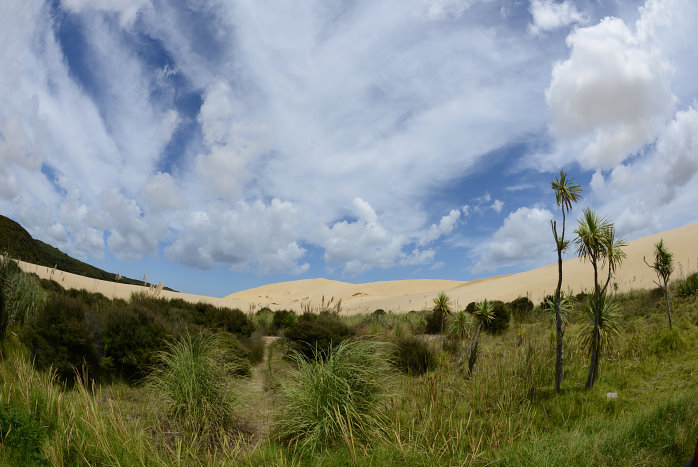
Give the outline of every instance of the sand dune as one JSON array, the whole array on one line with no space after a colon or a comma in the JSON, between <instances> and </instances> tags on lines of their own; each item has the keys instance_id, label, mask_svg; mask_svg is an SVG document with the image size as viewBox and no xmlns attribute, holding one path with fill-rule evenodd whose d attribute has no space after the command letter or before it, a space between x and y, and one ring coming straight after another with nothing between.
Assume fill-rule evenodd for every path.
<instances>
[{"instance_id":1,"label":"sand dune","mask_svg":"<svg viewBox=\"0 0 698 467\"><path fill-rule=\"evenodd\" d=\"M303 303L317 306L332 299L334 303L341 299L343 313L373 312L377 308L399 312L429 308L433 298L439 291L445 291L453 300L457 307L465 307L467 303L485 298L509 301L520 296L527 296L537 304L545 295L553 293L557 282L557 263L550 265L521 273L466 282L447 280L405 280L355 284L319 278L278 283L234 293L222 298L162 291L158 295L165 298L181 298L188 301L240 308L245 311L266 306L272 309L292 309L300 312ZM634 240L625 249L628 256L613 279L620 291L654 287L655 273L643 263L643 256L651 257L655 243L662 237L668 249L674 253L676 268L673 278L695 271L698 265L698 222L687 226ZM99 292L109 297L128 299L133 292L153 293L149 288L102 281L21 262L24 271L37 273L42 278L52 278L67 288L83 288L89 291ZM575 258L564 262L564 276L563 289L578 292L592 289L593 273L591 265ZM551 251L551 259L555 259L555 253Z\"/></svg>"}]
</instances>

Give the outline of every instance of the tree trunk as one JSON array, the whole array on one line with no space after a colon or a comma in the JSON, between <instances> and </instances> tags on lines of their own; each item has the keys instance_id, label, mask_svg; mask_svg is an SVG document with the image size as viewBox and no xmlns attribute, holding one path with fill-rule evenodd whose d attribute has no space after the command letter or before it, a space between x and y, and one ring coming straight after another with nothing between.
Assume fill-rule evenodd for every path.
<instances>
[{"instance_id":1,"label":"tree trunk","mask_svg":"<svg viewBox=\"0 0 698 467\"><path fill-rule=\"evenodd\" d=\"M477 356L478 344L481 327L479 325L477 333L471 341L469 357L468 362L468 377L472 377L472 373L476 360Z\"/></svg>"},{"instance_id":2,"label":"tree trunk","mask_svg":"<svg viewBox=\"0 0 698 467\"><path fill-rule=\"evenodd\" d=\"M598 274L596 262L592 260L592 264L594 269L595 298L594 315L594 324L591 348L591 359L587 382L585 388L588 390L592 388L595 382L598 373L599 357L599 332L600 310L600 291L598 283Z\"/></svg>"},{"instance_id":3,"label":"tree trunk","mask_svg":"<svg viewBox=\"0 0 698 467\"><path fill-rule=\"evenodd\" d=\"M443 352L443 345L444 325L444 313L442 312L440 312L441 321L440 340L440 352Z\"/></svg>"},{"instance_id":4,"label":"tree trunk","mask_svg":"<svg viewBox=\"0 0 698 467\"><path fill-rule=\"evenodd\" d=\"M670 331L672 328L672 317L670 303L668 295L668 288L666 280L664 283L664 287L665 297L667 304L668 317L669 321Z\"/></svg>"},{"instance_id":5,"label":"tree trunk","mask_svg":"<svg viewBox=\"0 0 698 467\"><path fill-rule=\"evenodd\" d=\"M555 389L556 393L560 393L563 373L563 345L562 324L562 320L560 306L562 278L562 260L560 248L558 246L558 267L559 277L555 295L556 329L556 353L555 376Z\"/></svg>"}]
</instances>

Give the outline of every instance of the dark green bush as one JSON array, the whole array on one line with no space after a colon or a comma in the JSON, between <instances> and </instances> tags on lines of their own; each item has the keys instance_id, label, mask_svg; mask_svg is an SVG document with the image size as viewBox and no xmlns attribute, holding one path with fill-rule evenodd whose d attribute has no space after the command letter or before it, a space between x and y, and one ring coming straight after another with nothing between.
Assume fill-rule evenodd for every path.
<instances>
[{"instance_id":1,"label":"dark green bush","mask_svg":"<svg viewBox=\"0 0 698 467\"><path fill-rule=\"evenodd\" d=\"M247 357L249 361L253 364L259 363L264 359L265 351L265 343L264 336L259 329L252 333L245 343L248 351Z\"/></svg>"},{"instance_id":2,"label":"dark green bush","mask_svg":"<svg viewBox=\"0 0 698 467\"><path fill-rule=\"evenodd\" d=\"M508 303L506 303L514 319L520 322L529 320L531 316L534 306L533 302L527 297L520 297Z\"/></svg>"},{"instance_id":3,"label":"dark green bush","mask_svg":"<svg viewBox=\"0 0 698 467\"><path fill-rule=\"evenodd\" d=\"M467 313L472 314L475 312L477 304L476 302L471 302L466 306L465 310Z\"/></svg>"},{"instance_id":4,"label":"dark green bush","mask_svg":"<svg viewBox=\"0 0 698 467\"><path fill-rule=\"evenodd\" d=\"M107 313L101 332L101 340L104 350L103 366L113 371L119 376L131 383L143 378L156 361L157 351L162 348L164 339L169 336L166 328L140 305L136 305L130 310L122 310L114 309Z\"/></svg>"},{"instance_id":5,"label":"dark green bush","mask_svg":"<svg viewBox=\"0 0 698 467\"><path fill-rule=\"evenodd\" d=\"M337 345L346 339L355 335L354 331L340 321L328 316L315 315L311 313L305 313L292 325L286 331L285 336L290 342L291 348L299 352L308 360L312 360L318 357L328 355L332 347Z\"/></svg>"},{"instance_id":6,"label":"dark green bush","mask_svg":"<svg viewBox=\"0 0 698 467\"><path fill-rule=\"evenodd\" d=\"M272 324L273 332L278 335L280 332L285 331L289 327L293 325L296 321L296 315L293 311L287 310L278 310L273 313Z\"/></svg>"},{"instance_id":7,"label":"dark green bush","mask_svg":"<svg viewBox=\"0 0 698 467\"><path fill-rule=\"evenodd\" d=\"M492 304L493 305L494 317L490 322L483 322L483 329L490 334L497 334L503 332L508 328L510 320L510 313L506 305L500 301L493 301Z\"/></svg>"},{"instance_id":8,"label":"dark green bush","mask_svg":"<svg viewBox=\"0 0 698 467\"><path fill-rule=\"evenodd\" d=\"M51 367L55 368L59 377L70 383L74 382L76 369L81 371L84 365L90 377L97 377L99 368L97 354L94 342L95 338L90 331L84 305L80 301L65 295L55 295L48 300L42 312L35 315L26 323L21 332L21 337L30 350L38 368L43 369Z\"/></svg>"},{"instance_id":9,"label":"dark green bush","mask_svg":"<svg viewBox=\"0 0 698 467\"><path fill-rule=\"evenodd\" d=\"M441 312L437 310L433 310L425 319L425 334L440 334L441 332L442 321Z\"/></svg>"},{"instance_id":10,"label":"dark green bush","mask_svg":"<svg viewBox=\"0 0 698 467\"><path fill-rule=\"evenodd\" d=\"M412 375L420 375L436 367L437 363L436 355L426 342L416 337L404 337L397 340L393 349L392 360L396 368L405 373Z\"/></svg>"},{"instance_id":11,"label":"dark green bush","mask_svg":"<svg viewBox=\"0 0 698 467\"><path fill-rule=\"evenodd\" d=\"M274 332L273 327L272 320L274 313L272 310L267 307L263 307L255 313L254 320L256 323L256 328L262 331L263 335L272 335Z\"/></svg>"}]
</instances>

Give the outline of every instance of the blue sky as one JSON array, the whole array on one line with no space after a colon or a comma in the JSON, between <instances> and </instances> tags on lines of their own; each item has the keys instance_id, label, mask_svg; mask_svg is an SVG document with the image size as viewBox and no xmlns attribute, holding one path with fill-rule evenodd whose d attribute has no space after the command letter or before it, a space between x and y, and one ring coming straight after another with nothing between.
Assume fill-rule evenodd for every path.
<instances>
[{"instance_id":1,"label":"blue sky","mask_svg":"<svg viewBox=\"0 0 698 467\"><path fill-rule=\"evenodd\" d=\"M584 198L571 217L588 205L614 222L626 240L695 222L698 197L698 54L698 4L692 0L607 1L581 0L341 0L295 1L3 0L0 11L0 212L22 223L32 235L99 267L135 278L144 276L182 291L218 296L272 282L319 277L355 282L420 278L467 280L549 264L555 260L549 221L559 216L549 184L562 167L583 186Z\"/></svg>"}]
</instances>

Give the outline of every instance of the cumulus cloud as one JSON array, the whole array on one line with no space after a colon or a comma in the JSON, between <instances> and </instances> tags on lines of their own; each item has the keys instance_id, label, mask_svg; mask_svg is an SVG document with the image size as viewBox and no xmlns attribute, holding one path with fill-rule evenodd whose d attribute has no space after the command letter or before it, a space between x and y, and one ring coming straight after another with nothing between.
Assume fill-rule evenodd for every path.
<instances>
[{"instance_id":1,"label":"cumulus cloud","mask_svg":"<svg viewBox=\"0 0 698 467\"><path fill-rule=\"evenodd\" d=\"M458 209L452 209L448 214L442 217L438 224L432 224L419 241L419 245L423 246L435 240L444 235L448 235L453 231L461 216L461 211Z\"/></svg>"},{"instance_id":2,"label":"cumulus cloud","mask_svg":"<svg viewBox=\"0 0 698 467\"><path fill-rule=\"evenodd\" d=\"M172 261L203 269L209 269L217 265L227 265L238 271L251 270L261 274L288 272L298 274L308 270L309 264L300 262L306 251L296 240L300 237L298 212L295 205L274 198L268 205L258 201L248 203L241 201L229 208L218 203L208 211L194 211L187 214L177 229L176 239L165 250L165 256Z\"/></svg>"},{"instance_id":3,"label":"cumulus cloud","mask_svg":"<svg viewBox=\"0 0 698 467\"><path fill-rule=\"evenodd\" d=\"M675 227L695 221L695 187L698 182L698 112L692 107L684 111L677 112L676 117L662 130L654 146L648 149L644 155L626 164L619 165L607 174L596 172L591 181L592 194L601 211L615 221L619 232L624 235L633 237L654 232L661 228Z\"/></svg>"},{"instance_id":4,"label":"cumulus cloud","mask_svg":"<svg viewBox=\"0 0 698 467\"><path fill-rule=\"evenodd\" d=\"M529 26L529 31L535 34L553 30L573 24L583 24L587 22L588 18L577 10L574 4L571 0L566 0L562 2L557 2L554 0L531 0L529 8L533 21Z\"/></svg>"},{"instance_id":5,"label":"cumulus cloud","mask_svg":"<svg viewBox=\"0 0 698 467\"><path fill-rule=\"evenodd\" d=\"M573 31L567 38L567 43L571 50L569 59L556 63L553 69L551 82L546 91L546 99L551 111L551 130L561 141L583 139L585 146L578 160L586 169L611 168L652 140L674 107L675 100L668 77L668 65L647 43L641 42L620 18L605 18L599 24Z\"/></svg>"},{"instance_id":6,"label":"cumulus cloud","mask_svg":"<svg viewBox=\"0 0 698 467\"><path fill-rule=\"evenodd\" d=\"M543 259L543 254L552 252L554 248L549 222L554 217L548 209L521 207L507 216L502 225L482 247L484 251L472 269L473 273L479 273L493 271L501 267L517 265L531 266L550 260Z\"/></svg>"},{"instance_id":7,"label":"cumulus cloud","mask_svg":"<svg viewBox=\"0 0 698 467\"><path fill-rule=\"evenodd\" d=\"M491 206L491 207L495 212L499 213L502 211L504 204L501 200L495 200Z\"/></svg>"},{"instance_id":8,"label":"cumulus cloud","mask_svg":"<svg viewBox=\"0 0 698 467\"><path fill-rule=\"evenodd\" d=\"M112 188L104 191L100 199L102 207L107 214L111 233L107 242L111 250L118 259L130 261L140 260L145 255L156 255L158 243L150 225L142 218L142 210L135 200L126 197L116 189Z\"/></svg>"},{"instance_id":9,"label":"cumulus cloud","mask_svg":"<svg viewBox=\"0 0 698 467\"><path fill-rule=\"evenodd\" d=\"M142 196L145 204L151 212L159 212L165 210L178 210L184 207L185 203L173 177L169 173L158 172L152 176L143 189Z\"/></svg>"}]
</instances>

